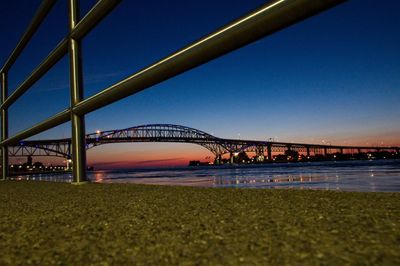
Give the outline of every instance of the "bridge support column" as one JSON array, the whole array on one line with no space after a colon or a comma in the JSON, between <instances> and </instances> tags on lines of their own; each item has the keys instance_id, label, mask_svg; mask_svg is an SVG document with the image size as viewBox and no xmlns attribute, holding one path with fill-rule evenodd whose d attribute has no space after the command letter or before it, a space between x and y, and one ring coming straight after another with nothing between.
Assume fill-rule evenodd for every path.
<instances>
[{"instance_id":1,"label":"bridge support column","mask_svg":"<svg viewBox=\"0 0 400 266\"><path fill-rule=\"evenodd\" d=\"M83 183L87 181L86 172L86 154L85 131L85 120L84 115L79 115L73 112L73 107L83 100L83 91L82 68L80 42L81 41L70 37L69 42L70 72L71 103L72 150L73 179L73 183L78 184ZM79 9L78 0L69 0L69 27L71 33L79 21Z\"/></svg>"},{"instance_id":2,"label":"bridge support column","mask_svg":"<svg viewBox=\"0 0 400 266\"><path fill-rule=\"evenodd\" d=\"M219 154L220 155L216 155L216 157L214 161L215 166L216 165L220 165L222 160L222 156Z\"/></svg>"},{"instance_id":3,"label":"bridge support column","mask_svg":"<svg viewBox=\"0 0 400 266\"><path fill-rule=\"evenodd\" d=\"M67 158L66 162L67 160L67 165L66 166L68 171L70 171L72 168L72 160L70 158Z\"/></svg>"},{"instance_id":4,"label":"bridge support column","mask_svg":"<svg viewBox=\"0 0 400 266\"><path fill-rule=\"evenodd\" d=\"M343 156L343 148L340 148L340 152Z\"/></svg>"},{"instance_id":5,"label":"bridge support column","mask_svg":"<svg viewBox=\"0 0 400 266\"><path fill-rule=\"evenodd\" d=\"M310 155L310 147L307 146L306 149L307 159L309 159Z\"/></svg>"},{"instance_id":6,"label":"bridge support column","mask_svg":"<svg viewBox=\"0 0 400 266\"><path fill-rule=\"evenodd\" d=\"M361 154L361 149L358 149L358 154Z\"/></svg>"},{"instance_id":7,"label":"bridge support column","mask_svg":"<svg viewBox=\"0 0 400 266\"><path fill-rule=\"evenodd\" d=\"M287 149L286 152L283 153L288 157L286 157L288 161L289 159L289 155L291 158L292 154L291 149L291 145L287 145Z\"/></svg>"},{"instance_id":8,"label":"bridge support column","mask_svg":"<svg viewBox=\"0 0 400 266\"><path fill-rule=\"evenodd\" d=\"M325 146L324 148L324 156L327 157L328 155L328 150Z\"/></svg>"},{"instance_id":9,"label":"bridge support column","mask_svg":"<svg viewBox=\"0 0 400 266\"><path fill-rule=\"evenodd\" d=\"M8 177L8 148L7 146L3 146L2 148L1 146L1 156L2 154L1 164L2 168L1 173L1 180L6 180ZM5 109L1 109L1 141L2 141L8 138L8 112L7 108ZM3 104L7 97L8 92L8 88L7 73L2 72L4 73L1 73L1 95L0 104Z\"/></svg>"},{"instance_id":10,"label":"bridge support column","mask_svg":"<svg viewBox=\"0 0 400 266\"><path fill-rule=\"evenodd\" d=\"M260 145L261 146L257 146L256 151L256 160L259 162L263 162L264 160L264 146Z\"/></svg>"},{"instance_id":11,"label":"bridge support column","mask_svg":"<svg viewBox=\"0 0 400 266\"><path fill-rule=\"evenodd\" d=\"M232 152L230 152L230 164L233 164L234 162L234 156Z\"/></svg>"},{"instance_id":12,"label":"bridge support column","mask_svg":"<svg viewBox=\"0 0 400 266\"><path fill-rule=\"evenodd\" d=\"M273 144L269 143L267 145L267 153L268 161L272 161L273 160L272 155L272 145Z\"/></svg>"}]
</instances>

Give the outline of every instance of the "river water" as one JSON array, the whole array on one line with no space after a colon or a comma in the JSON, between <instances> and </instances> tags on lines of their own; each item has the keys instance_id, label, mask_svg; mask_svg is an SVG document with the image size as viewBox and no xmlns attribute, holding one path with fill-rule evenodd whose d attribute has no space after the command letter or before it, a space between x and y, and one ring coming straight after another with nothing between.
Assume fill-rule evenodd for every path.
<instances>
[{"instance_id":1,"label":"river water","mask_svg":"<svg viewBox=\"0 0 400 266\"><path fill-rule=\"evenodd\" d=\"M289 188L353 191L386 192L400 192L400 160L377 160L375 161L351 161L329 162L283 163L260 165L213 166L147 169L136 169L105 171L97 171L89 172L87 177L94 182L105 183L129 183L175 185L213 187L256 188ZM71 174L63 174L61 175L35 175L26 177L16 177L20 179L27 179L57 181L71 181Z\"/></svg>"}]
</instances>

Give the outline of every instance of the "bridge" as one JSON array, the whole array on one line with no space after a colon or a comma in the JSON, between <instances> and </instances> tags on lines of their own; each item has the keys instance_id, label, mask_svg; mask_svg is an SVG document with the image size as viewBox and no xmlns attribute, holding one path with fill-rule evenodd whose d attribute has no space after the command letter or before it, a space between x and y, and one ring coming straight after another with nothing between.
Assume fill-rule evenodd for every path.
<instances>
[{"instance_id":1,"label":"bridge","mask_svg":"<svg viewBox=\"0 0 400 266\"><path fill-rule=\"evenodd\" d=\"M159 142L189 143L199 145L207 149L214 154L216 163L220 163L223 155L228 154L232 163L235 155L242 152L254 152L259 161L272 160L272 153L285 153L292 151L303 153L307 156L319 154L326 156L333 153L345 154L346 153L379 152L381 151L400 152L400 147L390 147L346 146L280 142L268 141L233 139L220 138L200 130L184 126L168 124L149 124L122 129L105 131L100 131L86 135L86 149L90 149L97 146L113 143ZM8 150L9 156L13 157L22 156L53 156L66 158L70 159L72 155L71 146L71 139L67 138L66 139L42 140L20 141L18 145L10 146Z\"/></svg>"}]
</instances>

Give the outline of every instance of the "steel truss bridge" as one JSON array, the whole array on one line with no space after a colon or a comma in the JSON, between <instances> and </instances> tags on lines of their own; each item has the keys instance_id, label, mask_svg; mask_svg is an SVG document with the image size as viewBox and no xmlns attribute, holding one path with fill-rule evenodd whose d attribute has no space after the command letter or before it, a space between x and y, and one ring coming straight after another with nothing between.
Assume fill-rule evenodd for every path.
<instances>
[{"instance_id":1,"label":"steel truss bridge","mask_svg":"<svg viewBox=\"0 0 400 266\"><path fill-rule=\"evenodd\" d=\"M236 154L242 152L254 152L258 158L265 158L271 160L273 153L280 153L288 151L296 151L310 156L310 154L320 154L327 155L333 153L350 153L373 152L385 151L400 152L400 147L382 147L324 145L316 144L294 143L267 141L252 140L230 139L220 138L197 129L178 125L166 124L150 124L116 130L103 131L86 135L86 149L90 149L96 146L113 143L157 142L190 143L202 146L214 154L217 163L219 162L224 154L229 154L231 159ZM40 140L20 141L18 145L8 147L8 154L13 157L28 156L53 156L67 158L71 158L71 139L67 138L66 139Z\"/></svg>"}]
</instances>

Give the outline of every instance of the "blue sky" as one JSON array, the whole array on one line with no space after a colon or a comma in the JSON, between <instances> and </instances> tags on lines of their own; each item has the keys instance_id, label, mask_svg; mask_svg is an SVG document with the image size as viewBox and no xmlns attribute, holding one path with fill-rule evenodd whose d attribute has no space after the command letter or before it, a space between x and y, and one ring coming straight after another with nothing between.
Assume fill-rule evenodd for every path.
<instances>
[{"instance_id":1,"label":"blue sky","mask_svg":"<svg viewBox=\"0 0 400 266\"><path fill-rule=\"evenodd\" d=\"M273 137L281 141L289 141L321 143L322 139L337 144L400 144L400 109L398 105L400 98L400 36L399 32L400 18L397 13L400 8L400 1L373 1L353 0L284 30L246 47L88 115L86 121L87 132L155 123L169 123L190 126L226 138L266 139ZM253 9L266 2L257 0L227 1L124 1L93 31L83 41L83 61L85 97L92 95ZM10 109L10 135L14 134L66 108L69 104L68 57L65 57ZM67 33L67 2L60 0L10 72L10 90L14 90ZM110 155L129 157L132 162L140 159L139 154L148 154L149 159L185 158L188 153L202 158L209 153L200 147L189 145L155 144L130 144L126 145L108 145L88 154L89 160L106 162ZM4 63L25 29L41 1L4 2L0 14L0 30L2 37L0 64ZM36 138L70 137L69 123L40 134ZM82 1L82 13L86 12L96 1ZM170 151L172 146L174 154L159 151Z\"/></svg>"}]
</instances>

